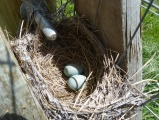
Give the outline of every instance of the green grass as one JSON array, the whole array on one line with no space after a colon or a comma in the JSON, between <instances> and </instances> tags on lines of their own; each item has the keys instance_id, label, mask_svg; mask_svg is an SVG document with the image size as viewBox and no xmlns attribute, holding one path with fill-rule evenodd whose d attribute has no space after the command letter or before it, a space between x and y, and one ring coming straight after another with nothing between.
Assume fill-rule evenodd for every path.
<instances>
[{"instance_id":1,"label":"green grass","mask_svg":"<svg viewBox=\"0 0 159 120\"><path fill-rule=\"evenodd\" d=\"M63 14L63 17L71 17L74 16L74 4L73 1L70 0L68 3L67 2L68 0L58 0L56 1L56 6L57 6L57 8L61 7L61 5L66 8L65 9L63 9L64 11L62 11L64 14ZM67 4L66 3L67 3ZM66 5L66 6L65 6Z\"/></svg>"},{"instance_id":2,"label":"green grass","mask_svg":"<svg viewBox=\"0 0 159 120\"><path fill-rule=\"evenodd\" d=\"M143 64L150 59L153 54L156 53L156 55L149 65L144 69L143 70L143 79L153 79L158 81L159 84L159 16L157 16L149 11L149 12L144 21L142 25L142 35L143 53ZM144 92L148 92L156 89L157 91L151 93L150 95L155 94L159 92L159 85L157 85L157 82L149 82L145 87L145 88ZM143 120L158 120L145 108L143 108ZM158 99L157 104L153 102L148 103L147 106L152 110L159 116L159 101ZM159 5L159 0L156 0L155 3ZM159 14L159 10L155 10L153 7L152 10L158 12ZM144 13L145 9L143 7L142 12L143 13Z\"/></svg>"}]
</instances>

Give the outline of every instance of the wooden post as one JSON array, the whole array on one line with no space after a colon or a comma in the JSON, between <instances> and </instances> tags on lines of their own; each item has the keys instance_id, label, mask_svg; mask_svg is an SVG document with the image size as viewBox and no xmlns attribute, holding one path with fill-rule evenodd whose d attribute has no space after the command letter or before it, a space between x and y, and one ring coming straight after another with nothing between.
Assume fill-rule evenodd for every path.
<instances>
[{"instance_id":1,"label":"wooden post","mask_svg":"<svg viewBox=\"0 0 159 120\"><path fill-rule=\"evenodd\" d=\"M21 0L1 0L0 9L0 28L1 26L2 30L6 30L5 29L13 36L15 36L19 25L20 25L20 8Z\"/></svg>"},{"instance_id":2,"label":"wooden post","mask_svg":"<svg viewBox=\"0 0 159 120\"><path fill-rule=\"evenodd\" d=\"M9 45L8 45L5 37L1 29L0 30L0 107L1 105L0 112L0 118L5 119L10 118L8 119L13 119L17 120L19 119L38 120L47 120L47 119L41 107L27 84L25 80L25 78L20 70L14 61L15 61L14 55L10 54L12 53L11 49L7 49L9 48Z\"/></svg>"},{"instance_id":3,"label":"wooden post","mask_svg":"<svg viewBox=\"0 0 159 120\"><path fill-rule=\"evenodd\" d=\"M84 15L88 18L90 23L96 27L97 29L101 30L105 37L105 40L103 40L104 45L107 47L120 53L122 53L125 49L130 39L140 20L140 0L76 0L76 9L78 14L82 16L83 15ZM120 65L131 77L142 65L142 50L141 39L140 30L139 30L136 35L130 47L124 60ZM138 81L142 79L142 71L140 71L133 79L132 83ZM142 119L141 118L141 114L140 112L136 118L138 120Z\"/></svg>"},{"instance_id":4,"label":"wooden post","mask_svg":"<svg viewBox=\"0 0 159 120\"><path fill-rule=\"evenodd\" d=\"M49 10L53 13L56 12L56 0L46 0L46 1L48 5Z\"/></svg>"}]
</instances>

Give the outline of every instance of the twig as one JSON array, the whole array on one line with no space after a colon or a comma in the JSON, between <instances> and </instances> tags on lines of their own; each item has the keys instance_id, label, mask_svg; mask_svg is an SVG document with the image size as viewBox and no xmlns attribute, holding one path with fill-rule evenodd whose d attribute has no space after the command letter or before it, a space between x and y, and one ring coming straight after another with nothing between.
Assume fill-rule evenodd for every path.
<instances>
[{"instance_id":1,"label":"twig","mask_svg":"<svg viewBox=\"0 0 159 120\"><path fill-rule=\"evenodd\" d=\"M155 88L157 89L154 89L148 92L145 93L148 94L149 94L153 92L159 92L159 88Z\"/></svg>"},{"instance_id":2,"label":"twig","mask_svg":"<svg viewBox=\"0 0 159 120\"><path fill-rule=\"evenodd\" d=\"M3 114L2 115L1 117L0 115L0 119L4 119L3 118L8 112L9 114L9 110L5 110L7 111Z\"/></svg>"},{"instance_id":3,"label":"twig","mask_svg":"<svg viewBox=\"0 0 159 120\"><path fill-rule=\"evenodd\" d=\"M79 113L89 101L91 99L88 98L87 100L81 107L78 111Z\"/></svg>"},{"instance_id":4,"label":"twig","mask_svg":"<svg viewBox=\"0 0 159 120\"><path fill-rule=\"evenodd\" d=\"M22 30L24 22L24 20L22 20L21 27L20 26L20 31L19 38L21 38Z\"/></svg>"},{"instance_id":5,"label":"twig","mask_svg":"<svg viewBox=\"0 0 159 120\"><path fill-rule=\"evenodd\" d=\"M157 80L147 79L143 80L142 80L132 84L134 86L144 82L151 82L149 81L153 82L157 82Z\"/></svg>"},{"instance_id":6,"label":"twig","mask_svg":"<svg viewBox=\"0 0 159 120\"><path fill-rule=\"evenodd\" d=\"M129 78L127 79L130 80L135 76L145 67L152 61L156 54L155 52L154 54L142 67L133 75Z\"/></svg>"},{"instance_id":7,"label":"twig","mask_svg":"<svg viewBox=\"0 0 159 120\"><path fill-rule=\"evenodd\" d=\"M135 117L139 114L137 113L133 115L129 118L125 119L126 120L133 120L131 119Z\"/></svg>"},{"instance_id":8,"label":"twig","mask_svg":"<svg viewBox=\"0 0 159 120\"><path fill-rule=\"evenodd\" d=\"M159 96L159 93L158 93L150 97L149 98L149 99L142 103L140 106L142 106L146 105L146 104Z\"/></svg>"},{"instance_id":9,"label":"twig","mask_svg":"<svg viewBox=\"0 0 159 120\"><path fill-rule=\"evenodd\" d=\"M77 97L73 107L75 107L77 102L78 102L79 98L81 95L82 91L83 91L88 80L92 74L94 72L91 72L87 78L80 91Z\"/></svg>"},{"instance_id":10,"label":"twig","mask_svg":"<svg viewBox=\"0 0 159 120\"><path fill-rule=\"evenodd\" d=\"M136 106L134 105L130 107L127 112L123 115L122 116L119 120L125 119L124 118L124 116L131 110Z\"/></svg>"},{"instance_id":11,"label":"twig","mask_svg":"<svg viewBox=\"0 0 159 120\"><path fill-rule=\"evenodd\" d=\"M93 120L92 119L94 115L94 114L93 112L89 119L89 120Z\"/></svg>"}]
</instances>

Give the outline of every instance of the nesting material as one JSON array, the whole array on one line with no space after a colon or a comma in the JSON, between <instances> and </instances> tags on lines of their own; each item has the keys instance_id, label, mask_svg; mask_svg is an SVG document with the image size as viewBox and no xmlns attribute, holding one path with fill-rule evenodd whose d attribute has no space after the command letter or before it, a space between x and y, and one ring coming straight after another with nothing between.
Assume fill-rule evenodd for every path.
<instances>
[{"instance_id":1,"label":"nesting material","mask_svg":"<svg viewBox=\"0 0 159 120\"><path fill-rule=\"evenodd\" d=\"M125 117L129 110L139 105L142 101L141 95L135 90L127 80L127 78L120 75L120 69L117 70L114 64L117 58L112 56L112 52L104 48L100 42L90 30L92 29L83 19L73 18L63 20L58 24L56 29L58 34L58 38L54 41L49 41L40 33L35 32L34 34L29 33L25 35L21 38L13 41L11 43L12 48L23 71L27 79L27 81L48 118L51 119L117 119ZM70 89L67 84L68 77L64 75L64 66L71 63L76 63L81 65L84 69L83 75L87 77L86 81L82 87L79 91L75 91Z\"/></svg>"}]
</instances>

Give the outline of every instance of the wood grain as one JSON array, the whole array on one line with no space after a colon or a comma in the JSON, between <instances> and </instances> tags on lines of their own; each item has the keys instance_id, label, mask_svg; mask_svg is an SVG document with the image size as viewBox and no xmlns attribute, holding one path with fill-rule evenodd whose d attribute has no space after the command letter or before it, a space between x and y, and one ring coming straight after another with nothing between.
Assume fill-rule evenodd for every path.
<instances>
[{"instance_id":1,"label":"wood grain","mask_svg":"<svg viewBox=\"0 0 159 120\"><path fill-rule=\"evenodd\" d=\"M1 0L0 7L0 26L2 29L3 30L7 29L8 33L9 31L11 35L14 36L16 35L16 32L18 28L20 21L20 11L19 13L20 8L21 0Z\"/></svg>"},{"instance_id":2,"label":"wood grain","mask_svg":"<svg viewBox=\"0 0 159 120\"><path fill-rule=\"evenodd\" d=\"M96 16L98 5L98 1L96 0L88 0L90 1L82 0L76 0L76 7L77 13L81 16L87 16L85 17L89 19L89 21L92 25L96 24L96 28L100 30L101 30L105 37L105 39L103 39L103 43L106 47L121 53L125 50L128 43L129 42L132 35L140 20L140 0L100 0L100 2L98 14ZM125 58L120 65L131 77L142 65L142 45L140 31L139 29L129 49ZM142 80L142 71L140 71L133 79L131 82L134 83L134 82ZM141 113L139 113L139 115L135 118L138 120L142 119L141 118ZM139 90L140 88L141 90L141 86L137 86Z\"/></svg>"},{"instance_id":3,"label":"wood grain","mask_svg":"<svg viewBox=\"0 0 159 120\"><path fill-rule=\"evenodd\" d=\"M34 96L32 92L29 88L22 73L19 69L15 63L13 59L15 59L14 56L12 56L11 50L8 50L9 46L7 43L6 39L1 29L0 30L0 107L1 105L0 112L0 118L2 118L7 114L14 114L21 116L26 119L31 120L47 120L46 115L45 117L44 113L35 97Z\"/></svg>"},{"instance_id":4,"label":"wood grain","mask_svg":"<svg viewBox=\"0 0 159 120\"><path fill-rule=\"evenodd\" d=\"M126 47L128 42L129 42L132 35L140 20L140 1L136 0L129 0L129 2L126 1L128 0L110 0L112 1L101 0L100 6L99 7L99 11L97 19L96 18L96 14L98 3L96 0L87 1L83 0L77 0L76 3L76 7L77 13L81 16L83 15L87 17L92 25L94 25L96 20L96 28L100 30L101 30L105 37L103 41L104 45L109 48L118 52L121 53L125 50ZM130 75L131 76L132 75L141 67L142 63L142 48L140 30L139 30L134 39L127 53L127 55L123 62L123 65L121 65ZM140 78L136 78L137 80L141 80L141 73L139 73ZM135 79L134 82L136 81Z\"/></svg>"}]
</instances>

